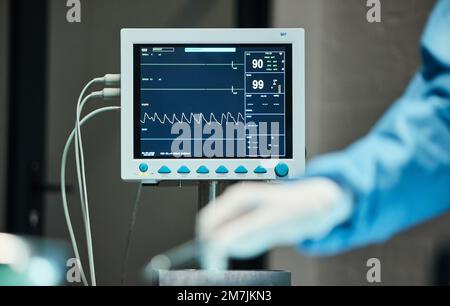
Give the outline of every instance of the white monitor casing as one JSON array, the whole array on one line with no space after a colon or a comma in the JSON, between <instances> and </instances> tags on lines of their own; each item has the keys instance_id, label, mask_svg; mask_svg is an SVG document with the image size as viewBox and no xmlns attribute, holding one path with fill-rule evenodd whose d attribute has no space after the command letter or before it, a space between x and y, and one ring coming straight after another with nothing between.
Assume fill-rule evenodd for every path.
<instances>
[{"instance_id":1,"label":"white monitor casing","mask_svg":"<svg viewBox=\"0 0 450 306\"><path fill-rule=\"evenodd\" d=\"M304 172L305 164L305 34L303 29L298 28L290 29L122 29L121 34L121 176L124 181L139 181L145 183L154 183L159 181L208 180L237 180L244 181L248 180L265 181L277 180L281 179L274 170L281 163L289 168L289 174L282 179L288 179L296 178ZM184 158L162 159L135 159L134 154L134 122L140 118L134 118L134 44L292 44L292 118L292 159L190 159ZM187 166L192 171L188 174L179 174L176 170L183 166ZM210 170L210 174L200 174L195 171L201 166L205 166ZM237 174L234 170L242 165L248 170L248 174ZM215 169L224 166L231 171L225 174L217 174ZM266 174L256 174L253 170L260 166L268 170ZM170 174L161 174L157 171L164 166L172 170ZM142 163L148 165L148 170L144 173L139 170Z\"/></svg>"}]
</instances>

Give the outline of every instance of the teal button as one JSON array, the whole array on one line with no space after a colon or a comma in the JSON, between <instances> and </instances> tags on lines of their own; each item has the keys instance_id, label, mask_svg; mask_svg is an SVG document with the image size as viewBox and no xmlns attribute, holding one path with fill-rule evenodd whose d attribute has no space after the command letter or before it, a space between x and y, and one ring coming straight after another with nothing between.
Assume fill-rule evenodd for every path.
<instances>
[{"instance_id":1,"label":"teal button","mask_svg":"<svg viewBox=\"0 0 450 306\"><path fill-rule=\"evenodd\" d=\"M208 168L204 166L201 166L197 171L198 174L209 174L210 172Z\"/></svg>"},{"instance_id":2,"label":"teal button","mask_svg":"<svg viewBox=\"0 0 450 306\"><path fill-rule=\"evenodd\" d=\"M277 176L282 178L287 176L289 173L289 169L288 165L284 163L281 163L277 165L275 169L275 172Z\"/></svg>"},{"instance_id":3,"label":"teal button","mask_svg":"<svg viewBox=\"0 0 450 306\"><path fill-rule=\"evenodd\" d=\"M228 174L229 172L229 170L224 166L220 166L216 171L217 174Z\"/></svg>"},{"instance_id":4,"label":"teal button","mask_svg":"<svg viewBox=\"0 0 450 306\"><path fill-rule=\"evenodd\" d=\"M149 168L147 164L143 163L141 163L139 167L140 172L145 173L149 170Z\"/></svg>"},{"instance_id":5,"label":"teal button","mask_svg":"<svg viewBox=\"0 0 450 306\"><path fill-rule=\"evenodd\" d=\"M267 169L261 166L258 166L254 171L255 174L265 174L267 173Z\"/></svg>"},{"instance_id":6,"label":"teal button","mask_svg":"<svg viewBox=\"0 0 450 306\"><path fill-rule=\"evenodd\" d=\"M243 166L239 166L235 171L236 174L247 174L248 172L248 170Z\"/></svg>"},{"instance_id":7,"label":"teal button","mask_svg":"<svg viewBox=\"0 0 450 306\"><path fill-rule=\"evenodd\" d=\"M187 174L191 173L190 169L188 167L184 166L183 166L179 168L178 173L181 174Z\"/></svg>"},{"instance_id":8,"label":"teal button","mask_svg":"<svg viewBox=\"0 0 450 306\"><path fill-rule=\"evenodd\" d=\"M171 170L166 166L164 166L160 168L158 172L160 174L170 174L171 172Z\"/></svg>"}]
</instances>

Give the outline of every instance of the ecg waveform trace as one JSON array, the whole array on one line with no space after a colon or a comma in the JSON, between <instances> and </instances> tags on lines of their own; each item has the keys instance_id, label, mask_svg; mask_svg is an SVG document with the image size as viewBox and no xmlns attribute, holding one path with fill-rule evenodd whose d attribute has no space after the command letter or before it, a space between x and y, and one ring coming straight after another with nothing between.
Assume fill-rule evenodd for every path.
<instances>
[{"instance_id":1,"label":"ecg waveform trace","mask_svg":"<svg viewBox=\"0 0 450 306\"><path fill-rule=\"evenodd\" d=\"M205 116L203 113L197 114L191 113L187 116L185 112L180 115L174 114L171 116L166 114L160 115L157 113L150 115L148 113L144 113L143 120L141 120L141 124L146 124L148 121L156 123L158 122L164 125L165 124L186 123L190 124L194 123L199 124L205 123L206 125L210 125L214 123L214 122L220 124L220 125L234 123L232 124L244 123L245 121L244 115L241 113L234 115L230 112L226 113L222 113L219 120L213 112L209 116Z\"/></svg>"},{"instance_id":2,"label":"ecg waveform trace","mask_svg":"<svg viewBox=\"0 0 450 306\"><path fill-rule=\"evenodd\" d=\"M153 156L157 158L165 158L176 154L172 148L172 126L176 124L186 124L190 126L213 127L216 123L225 129L228 125L243 126L232 138L238 140L245 140L248 158L260 156L250 150L259 144L256 136L272 136L272 125L268 131L259 131L264 127L263 123L278 123L279 131L273 131L280 138L280 156L286 155L286 100L288 96L286 90L286 56L287 48L283 45L185 45L139 45L135 47L135 55L140 57L140 61L135 61L135 70L140 73L135 75L135 90L136 96L135 107L139 107L136 117L135 132L139 133L140 141L135 149L135 156L140 157ZM194 135L182 135L188 139L209 139L210 135L206 130L193 129Z\"/></svg>"}]
</instances>

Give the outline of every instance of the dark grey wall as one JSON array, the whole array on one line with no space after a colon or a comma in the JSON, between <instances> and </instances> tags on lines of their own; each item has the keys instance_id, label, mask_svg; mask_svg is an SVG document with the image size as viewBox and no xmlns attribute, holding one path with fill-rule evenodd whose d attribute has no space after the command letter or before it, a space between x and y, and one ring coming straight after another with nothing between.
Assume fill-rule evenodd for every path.
<instances>
[{"instance_id":1,"label":"dark grey wall","mask_svg":"<svg viewBox=\"0 0 450 306\"><path fill-rule=\"evenodd\" d=\"M376 25L366 23L364 0L337 1L321 0L275 0L275 26L301 26L307 29L307 142L310 156L344 147L365 133L392 102L398 97L419 64L418 42L425 19L434 0L383 0L383 23ZM109 72L119 72L119 31L121 27L228 27L233 25L233 2L228 0L171 0L161 1L139 0L95 0L83 1L83 23L69 25L65 20L65 1L51 0L50 34L48 152L48 181L59 182L59 162L64 143L74 121L75 100L84 83L90 78ZM330 259L308 259L289 249L278 249L271 254L272 268L292 270L295 284L365 284L367 258L376 257L382 259L382 276L384 284L429 284L432 260L440 242L450 235L450 217L445 216L404 234L383 245L370 247ZM121 183L119 169L119 123L117 114L106 114L87 126L84 133L91 211L99 284L118 284L127 228L136 189L136 185ZM143 263L153 255L192 237L196 210L197 191L194 187L180 189L176 188L149 189L144 191L129 268L130 283L138 283L138 272ZM7 0L0 0L0 196L0 231L3 222L7 112L6 102ZM68 239L59 194L47 196L46 234L50 237ZM73 193L69 198L77 230L81 228L78 198ZM67 182L74 185L73 156L71 155ZM80 245L84 245L83 233L79 230Z\"/></svg>"},{"instance_id":2,"label":"dark grey wall","mask_svg":"<svg viewBox=\"0 0 450 306\"><path fill-rule=\"evenodd\" d=\"M419 41L423 27L431 8L435 0L410 0L382 1L382 24L369 24L366 20L366 1L356 0L339 1L317 0L276 0L275 26L300 26L306 28L307 44L307 109L307 145L311 157L321 153L343 148L359 137L365 134L385 110L401 93L420 64ZM328 259L310 259L302 257L291 249L281 249L273 253L272 260L273 267L294 270L295 284L366 284L366 263L369 258L378 257L382 263L382 276L383 284L429 284L431 277L430 269L438 245L450 232L450 216L445 216L440 219L403 234L383 245L371 247Z\"/></svg>"},{"instance_id":3,"label":"dark grey wall","mask_svg":"<svg viewBox=\"0 0 450 306\"><path fill-rule=\"evenodd\" d=\"M48 180L56 183L59 179L59 160L68 134L74 125L75 103L83 84L92 78L107 73L120 73L119 31L123 27L229 27L233 25L233 2L226 0L204 0L188 1L172 0L160 1L138 0L129 1L119 0L96 0L82 1L82 24L70 24L65 21L66 14L65 1L52 0L50 10L51 15L50 42L50 73L48 139ZM107 285L119 283L125 240L133 202L137 186L120 181L119 128L119 114L105 114L87 126L84 132L86 153L86 161L93 235L99 284ZM144 190L130 262L129 274L131 283L137 283L137 272L147 260L158 253L187 240L193 237L195 216L197 211L197 192L195 188L165 188ZM67 239L68 237L59 195L50 195L47 199L47 214L46 231L49 236ZM74 211L75 227L81 228L78 197L71 195L68 199ZM67 182L74 185L73 156L71 155ZM81 242L82 233L78 231ZM97 102L103 106L105 102Z\"/></svg>"},{"instance_id":4,"label":"dark grey wall","mask_svg":"<svg viewBox=\"0 0 450 306\"><path fill-rule=\"evenodd\" d=\"M7 86L6 79L7 81L7 67L8 29L7 22L8 24L8 11L7 0L0 0L0 233L4 228L4 215L5 187L6 183L5 179L6 171L6 158L7 148L6 144L7 126L8 123L7 118L7 94L6 90Z\"/></svg>"}]
</instances>

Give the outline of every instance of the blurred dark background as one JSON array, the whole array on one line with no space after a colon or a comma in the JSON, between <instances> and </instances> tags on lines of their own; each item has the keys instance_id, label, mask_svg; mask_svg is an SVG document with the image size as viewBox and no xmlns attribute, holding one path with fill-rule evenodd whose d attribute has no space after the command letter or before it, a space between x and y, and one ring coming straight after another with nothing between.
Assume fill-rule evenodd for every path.
<instances>
[{"instance_id":1,"label":"blurred dark background","mask_svg":"<svg viewBox=\"0 0 450 306\"><path fill-rule=\"evenodd\" d=\"M82 0L82 23L67 23L66 0L0 0L0 231L42 235L46 237L67 240L68 236L58 189L61 153L67 137L74 125L76 99L84 84L93 77L120 72L119 30L124 27L302 27L306 29L307 69L307 145L310 158L322 153L343 148L367 132L382 114L399 96L420 64L419 42L423 27L435 0L382 0L382 23L370 24L366 19L366 1L356 0L339 1L313 0L232 1L228 0ZM434 264L442 243L450 237L450 219L448 215L397 237L385 244L354 251L334 258L320 259L306 258L291 249L275 249L268 257L268 268L291 270L297 285L366 284L366 261L374 256L381 259L383 284L419 285L432 283ZM98 283L104 285L119 284L126 236L133 202L137 186L120 180L119 117L111 114L99 118L84 129L86 157ZM195 216L198 209L198 188L192 187L148 188L144 190L129 266L128 284L140 284L140 269L152 256L193 237ZM71 154L67 184L75 186L73 159ZM76 208L73 215L77 229L81 229L81 214ZM75 192L69 195L70 204L78 209L78 198ZM77 230L81 242L84 235Z\"/></svg>"}]
</instances>

